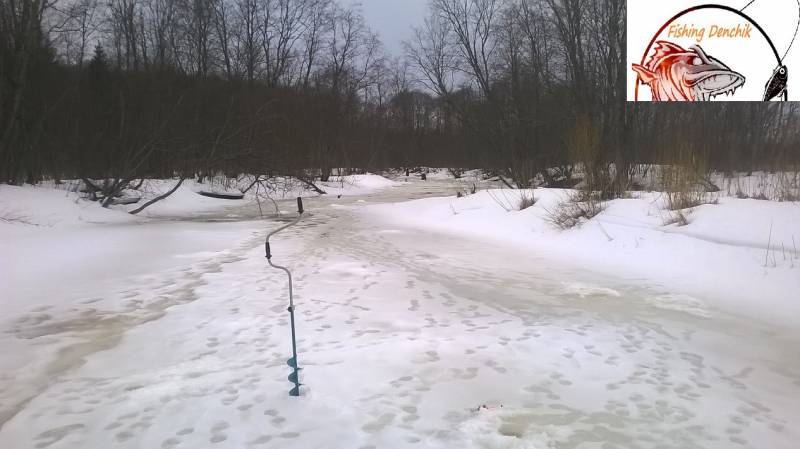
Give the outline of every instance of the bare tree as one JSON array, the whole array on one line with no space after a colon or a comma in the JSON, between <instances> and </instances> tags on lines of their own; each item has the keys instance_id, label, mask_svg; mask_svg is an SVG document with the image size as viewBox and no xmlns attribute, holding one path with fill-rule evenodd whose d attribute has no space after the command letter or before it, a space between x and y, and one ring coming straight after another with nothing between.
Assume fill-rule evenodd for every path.
<instances>
[{"instance_id":1,"label":"bare tree","mask_svg":"<svg viewBox=\"0 0 800 449\"><path fill-rule=\"evenodd\" d=\"M466 65L465 69L473 76L481 91L487 98L491 96L491 86L493 81L492 70L497 42L495 38L494 31L502 2L498 0L432 0L431 5L436 15L443 21L447 23L454 37L454 41L463 61Z\"/></svg>"},{"instance_id":2,"label":"bare tree","mask_svg":"<svg viewBox=\"0 0 800 449\"><path fill-rule=\"evenodd\" d=\"M327 24L331 22L332 8L332 4L331 0L307 0L306 14L302 37L304 45L303 58L300 69L302 81L302 87L307 88L310 86L310 78L317 61L327 29Z\"/></svg>"},{"instance_id":3,"label":"bare tree","mask_svg":"<svg viewBox=\"0 0 800 449\"><path fill-rule=\"evenodd\" d=\"M182 0L181 6L186 33L185 37L186 41L186 52L189 62L189 66L194 74L201 77L208 75L211 65L211 44L212 30L215 12L212 0Z\"/></svg>"},{"instance_id":4,"label":"bare tree","mask_svg":"<svg viewBox=\"0 0 800 449\"><path fill-rule=\"evenodd\" d=\"M577 111L582 114L588 112L587 107L591 104L590 97L592 95L588 78L590 72L587 64L585 44L586 38L584 28L585 16L587 9L588 0L546 0L550 8L557 33L566 56L566 63L568 78L571 84L570 91Z\"/></svg>"},{"instance_id":5,"label":"bare tree","mask_svg":"<svg viewBox=\"0 0 800 449\"><path fill-rule=\"evenodd\" d=\"M440 96L445 97L452 91L455 83L455 73L457 69L457 58L449 44L451 29L448 22L444 21L437 15L433 15L425 19L423 26L415 29L413 42L404 44L407 57L411 60L413 65L421 72L423 76L420 81L429 89Z\"/></svg>"},{"instance_id":6,"label":"bare tree","mask_svg":"<svg viewBox=\"0 0 800 449\"><path fill-rule=\"evenodd\" d=\"M259 68L263 61L263 56L261 52L261 38L260 27L259 4L257 0L236 0L236 23L235 28L236 62L250 83L254 82L259 71Z\"/></svg>"},{"instance_id":7,"label":"bare tree","mask_svg":"<svg viewBox=\"0 0 800 449\"><path fill-rule=\"evenodd\" d=\"M229 0L212 0L211 2L213 27L217 42L221 59L218 63L228 80L233 80L234 74L232 57L231 18L231 6Z\"/></svg>"},{"instance_id":8,"label":"bare tree","mask_svg":"<svg viewBox=\"0 0 800 449\"><path fill-rule=\"evenodd\" d=\"M143 25L140 21L143 17L140 0L111 0L110 5L110 21L116 45L117 65L125 69L135 71L140 69L142 61L142 50L143 37L140 32L141 32Z\"/></svg>"},{"instance_id":9,"label":"bare tree","mask_svg":"<svg viewBox=\"0 0 800 449\"><path fill-rule=\"evenodd\" d=\"M333 91L338 92L343 85L347 73L353 69L353 65L360 49L360 45L367 30L363 17L354 7L342 7L335 3L333 11L329 19L329 38L328 42L329 74Z\"/></svg>"},{"instance_id":10,"label":"bare tree","mask_svg":"<svg viewBox=\"0 0 800 449\"><path fill-rule=\"evenodd\" d=\"M66 62L81 68L86 57L87 46L99 28L99 22L96 18L98 7L98 0L77 0L59 8L57 16L50 19L54 23L50 28L50 33L53 45L59 46L63 57Z\"/></svg>"},{"instance_id":11,"label":"bare tree","mask_svg":"<svg viewBox=\"0 0 800 449\"><path fill-rule=\"evenodd\" d=\"M159 70L164 70L176 63L177 56L174 51L175 48L174 35L177 22L177 7L176 3L170 0L148 0L147 7L147 39L149 40L152 51L153 65Z\"/></svg>"},{"instance_id":12,"label":"bare tree","mask_svg":"<svg viewBox=\"0 0 800 449\"><path fill-rule=\"evenodd\" d=\"M304 19L308 5L307 0L266 0L264 6L262 28L261 27L262 37L261 41L265 57L265 78L268 86L277 86L282 81L291 84L287 78L289 70L295 57L295 47L303 35Z\"/></svg>"}]
</instances>

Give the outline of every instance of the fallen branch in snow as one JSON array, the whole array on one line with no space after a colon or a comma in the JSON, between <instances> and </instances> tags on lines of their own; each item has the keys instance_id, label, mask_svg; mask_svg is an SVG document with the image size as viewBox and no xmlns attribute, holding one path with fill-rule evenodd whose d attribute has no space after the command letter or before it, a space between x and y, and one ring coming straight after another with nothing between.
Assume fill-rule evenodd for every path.
<instances>
[{"instance_id":1,"label":"fallen branch in snow","mask_svg":"<svg viewBox=\"0 0 800 449\"><path fill-rule=\"evenodd\" d=\"M321 189L313 183L313 181L303 177L297 177L298 180L317 193L321 195L324 195L328 193Z\"/></svg>"},{"instance_id":2,"label":"fallen branch in snow","mask_svg":"<svg viewBox=\"0 0 800 449\"><path fill-rule=\"evenodd\" d=\"M185 180L185 177L181 177L177 184L171 189L167 192L149 201L140 207L130 212L130 214L135 215L141 212L151 205L168 197L174 193L182 184Z\"/></svg>"}]
</instances>

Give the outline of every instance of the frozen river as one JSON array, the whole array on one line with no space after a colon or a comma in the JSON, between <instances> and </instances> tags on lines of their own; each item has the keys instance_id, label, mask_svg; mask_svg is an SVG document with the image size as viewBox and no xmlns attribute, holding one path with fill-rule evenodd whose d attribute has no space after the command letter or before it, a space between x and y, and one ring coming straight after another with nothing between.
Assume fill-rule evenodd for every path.
<instances>
[{"instance_id":1,"label":"frozen river","mask_svg":"<svg viewBox=\"0 0 800 449\"><path fill-rule=\"evenodd\" d=\"M257 210L250 205L200 217L108 226L71 236L70 246L102 245L97 251L73 252L69 260L42 264L48 272L19 271L16 282L30 283L22 296L6 300L0 324L0 447L9 449L204 448L604 448L796 448L800 434L800 331L708 310L674 297L675 307L667 308L672 292L640 282L605 277L511 246L421 231L367 212L370 205L453 193L450 181L407 184L361 197L323 197L306 201L307 215L299 225L273 238L273 260L294 270L303 397L290 399L287 360L290 352L285 275L265 265L262 237L279 223L255 219ZM71 280L64 284L48 282L53 275ZM49 246L65 245L55 235Z\"/></svg>"}]
</instances>

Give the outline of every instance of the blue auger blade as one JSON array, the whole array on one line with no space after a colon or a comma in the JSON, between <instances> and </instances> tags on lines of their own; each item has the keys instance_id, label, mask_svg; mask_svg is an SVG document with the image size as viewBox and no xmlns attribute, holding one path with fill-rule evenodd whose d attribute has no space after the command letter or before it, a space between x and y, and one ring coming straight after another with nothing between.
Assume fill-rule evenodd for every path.
<instances>
[{"instance_id":1,"label":"blue auger blade","mask_svg":"<svg viewBox=\"0 0 800 449\"><path fill-rule=\"evenodd\" d=\"M296 386L290 390L289 395L293 397L299 397L300 395L299 385Z\"/></svg>"},{"instance_id":2,"label":"blue auger blade","mask_svg":"<svg viewBox=\"0 0 800 449\"><path fill-rule=\"evenodd\" d=\"M287 359L287 365L291 367L296 369L298 368L296 358L294 357Z\"/></svg>"},{"instance_id":3,"label":"blue auger blade","mask_svg":"<svg viewBox=\"0 0 800 449\"><path fill-rule=\"evenodd\" d=\"M294 371L288 376L288 380L293 383L298 384L299 384L299 373L298 371Z\"/></svg>"}]
</instances>

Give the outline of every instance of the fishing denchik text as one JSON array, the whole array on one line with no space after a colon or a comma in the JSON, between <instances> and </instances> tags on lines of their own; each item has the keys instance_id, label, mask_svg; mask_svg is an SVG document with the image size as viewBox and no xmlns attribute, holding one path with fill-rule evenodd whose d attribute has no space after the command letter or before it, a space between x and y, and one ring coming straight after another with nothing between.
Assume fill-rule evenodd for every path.
<instances>
[{"instance_id":1,"label":"fishing denchik text","mask_svg":"<svg viewBox=\"0 0 800 449\"><path fill-rule=\"evenodd\" d=\"M671 38L694 38L698 43L707 38L748 39L752 37L753 28L751 24L737 24L734 26L728 26L712 25L709 27L697 27L693 24L682 24L676 23L669 26L668 35Z\"/></svg>"}]
</instances>

